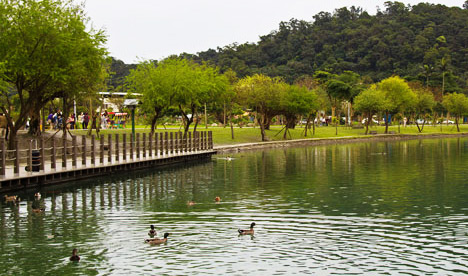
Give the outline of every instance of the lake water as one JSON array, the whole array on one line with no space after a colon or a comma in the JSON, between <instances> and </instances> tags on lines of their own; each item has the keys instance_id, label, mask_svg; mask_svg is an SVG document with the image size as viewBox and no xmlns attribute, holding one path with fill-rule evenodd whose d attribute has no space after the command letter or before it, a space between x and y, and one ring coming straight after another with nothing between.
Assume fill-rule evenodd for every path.
<instances>
[{"instance_id":1,"label":"lake water","mask_svg":"<svg viewBox=\"0 0 468 276\"><path fill-rule=\"evenodd\" d=\"M23 199L18 206L2 203L0 210L0 270L2 275L468 275L468 139L423 140L336 145L236 153L231 162L219 155L206 162L93 179L59 187L43 189L41 201L34 201L33 192L21 195ZM150 224L154 224L160 237L165 232L171 233L166 244L153 246L145 243ZM248 228L251 222L256 222L255 235L238 236L237 228ZM78 264L67 260L73 248L78 248L81 260ZM33 204L47 208L43 214L31 212ZM220 204L213 201L216 196L222 197ZM188 206L187 201L194 201L196 205Z\"/></svg>"}]
</instances>

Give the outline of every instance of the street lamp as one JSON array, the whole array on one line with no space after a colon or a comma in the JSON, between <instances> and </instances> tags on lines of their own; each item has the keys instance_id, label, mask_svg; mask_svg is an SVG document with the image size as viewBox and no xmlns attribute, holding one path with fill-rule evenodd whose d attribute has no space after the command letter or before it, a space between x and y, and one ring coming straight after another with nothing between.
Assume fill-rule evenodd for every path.
<instances>
[{"instance_id":1,"label":"street lamp","mask_svg":"<svg viewBox=\"0 0 468 276\"><path fill-rule=\"evenodd\" d=\"M135 141L135 109L138 104L139 104L139 100L137 99L125 99L123 105L129 108L130 108L131 112L132 124L132 131L133 141Z\"/></svg>"}]
</instances>

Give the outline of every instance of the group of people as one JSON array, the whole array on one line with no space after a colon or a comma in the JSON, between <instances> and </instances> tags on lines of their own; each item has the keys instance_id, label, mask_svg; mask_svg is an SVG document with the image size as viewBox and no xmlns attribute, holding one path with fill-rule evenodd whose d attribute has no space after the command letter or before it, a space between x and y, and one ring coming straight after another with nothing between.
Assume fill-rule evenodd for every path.
<instances>
[{"instance_id":1,"label":"group of people","mask_svg":"<svg viewBox=\"0 0 468 276\"><path fill-rule=\"evenodd\" d=\"M111 129L119 127L124 128L125 126L126 121L125 120L125 116L119 116L113 113L109 113L105 110L101 115L101 129Z\"/></svg>"},{"instance_id":2,"label":"group of people","mask_svg":"<svg viewBox=\"0 0 468 276\"><path fill-rule=\"evenodd\" d=\"M51 130L54 129L54 130L61 129L63 128L64 120L65 118L65 123L67 128L72 130L76 128L81 124L81 128L83 129L87 129L88 128L89 120L90 119L88 113L81 112L81 114L77 118L75 114L71 114L66 119L60 110L58 110L54 113L55 112L50 112L47 118L47 121Z\"/></svg>"}]
</instances>

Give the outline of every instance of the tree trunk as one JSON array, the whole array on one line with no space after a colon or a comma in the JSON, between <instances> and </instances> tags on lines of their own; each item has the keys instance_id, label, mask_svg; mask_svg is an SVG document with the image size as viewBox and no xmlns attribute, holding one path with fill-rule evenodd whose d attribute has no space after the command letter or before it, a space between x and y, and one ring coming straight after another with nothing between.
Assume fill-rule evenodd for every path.
<instances>
[{"instance_id":1,"label":"tree trunk","mask_svg":"<svg viewBox=\"0 0 468 276\"><path fill-rule=\"evenodd\" d=\"M229 116L229 120L231 131L231 137L233 141L234 139L234 130L232 120L232 113L230 113Z\"/></svg>"},{"instance_id":2,"label":"tree trunk","mask_svg":"<svg viewBox=\"0 0 468 276\"><path fill-rule=\"evenodd\" d=\"M368 130L370 122L372 119L372 113L370 112L369 111L368 116L366 123L366 130L365 135L369 134L368 133Z\"/></svg>"},{"instance_id":3,"label":"tree trunk","mask_svg":"<svg viewBox=\"0 0 468 276\"><path fill-rule=\"evenodd\" d=\"M155 127L157 120L157 115L154 115L151 122L151 135L153 135L155 131Z\"/></svg>"},{"instance_id":4,"label":"tree trunk","mask_svg":"<svg viewBox=\"0 0 468 276\"><path fill-rule=\"evenodd\" d=\"M455 119L456 124L457 128L457 132L460 132L459 123L459 116L456 116Z\"/></svg>"}]
</instances>

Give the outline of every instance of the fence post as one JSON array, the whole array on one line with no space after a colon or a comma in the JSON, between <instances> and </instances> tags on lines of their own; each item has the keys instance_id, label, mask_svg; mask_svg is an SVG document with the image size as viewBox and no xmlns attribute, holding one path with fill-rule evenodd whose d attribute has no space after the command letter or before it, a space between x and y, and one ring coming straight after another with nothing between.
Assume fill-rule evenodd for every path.
<instances>
[{"instance_id":1,"label":"fence post","mask_svg":"<svg viewBox=\"0 0 468 276\"><path fill-rule=\"evenodd\" d=\"M63 147L62 152L62 170L67 168L67 143L65 135L63 135L62 142Z\"/></svg>"},{"instance_id":2,"label":"fence post","mask_svg":"<svg viewBox=\"0 0 468 276\"><path fill-rule=\"evenodd\" d=\"M174 139L173 132L170 132L170 154L172 155L174 152Z\"/></svg>"},{"instance_id":3,"label":"fence post","mask_svg":"<svg viewBox=\"0 0 468 276\"><path fill-rule=\"evenodd\" d=\"M15 156L14 169L14 173L15 175L19 175L19 162L20 156L19 151L20 153L19 145L19 141L17 137L14 142L15 146Z\"/></svg>"},{"instance_id":4,"label":"fence post","mask_svg":"<svg viewBox=\"0 0 468 276\"><path fill-rule=\"evenodd\" d=\"M108 134L108 163L111 164L112 164L112 134Z\"/></svg>"},{"instance_id":5,"label":"fence post","mask_svg":"<svg viewBox=\"0 0 468 276\"><path fill-rule=\"evenodd\" d=\"M165 140L164 138L165 142L165 152L167 156L169 153L169 147L168 134L169 133L165 132Z\"/></svg>"},{"instance_id":6,"label":"fence post","mask_svg":"<svg viewBox=\"0 0 468 276\"><path fill-rule=\"evenodd\" d=\"M180 141L179 132L177 132L173 135L175 135L175 152L176 154L180 153L180 143L181 145Z\"/></svg>"},{"instance_id":7,"label":"fence post","mask_svg":"<svg viewBox=\"0 0 468 276\"><path fill-rule=\"evenodd\" d=\"M163 135L165 134L161 133L160 134L160 156L164 156L164 150L165 148Z\"/></svg>"},{"instance_id":8,"label":"fence post","mask_svg":"<svg viewBox=\"0 0 468 276\"><path fill-rule=\"evenodd\" d=\"M82 143L82 166L86 166L86 163L87 159L86 161L87 152L86 137L85 135L81 135Z\"/></svg>"},{"instance_id":9,"label":"fence post","mask_svg":"<svg viewBox=\"0 0 468 276\"><path fill-rule=\"evenodd\" d=\"M140 133L136 133L136 156L137 160L139 160L141 156L140 155Z\"/></svg>"},{"instance_id":10,"label":"fence post","mask_svg":"<svg viewBox=\"0 0 468 276\"><path fill-rule=\"evenodd\" d=\"M6 139L2 138L0 140L1 159L1 167L0 176L4 177L6 173L6 153L5 140Z\"/></svg>"},{"instance_id":11,"label":"fence post","mask_svg":"<svg viewBox=\"0 0 468 276\"><path fill-rule=\"evenodd\" d=\"M51 153L51 169L56 169L56 145L55 140L56 139L52 138Z\"/></svg>"},{"instance_id":12,"label":"fence post","mask_svg":"<svg viewBox=\"0 0 468 276\"><path fill-rule=\"evenodd\" d=\"M159 153L158 152L158 147L159 149L158 144L158 140L159 142L158 137L158 133L155 133L155 157L157 158Z\"/></svg>"},{"instance_id":13,"label":"fence post","mask_svg":"<svg viewBox=\"0 0 468 276\"><path fill-rule=\"evenodd\" d=\"M152 158L153 154L152 147L153 149L152 144L153 140L152 142L153 133L151 131L148 136L149 144L149 157Z\"/></svg>"},{"instance_id":14,"label":"fence post","mask_svg":"<svg viewBox=\"0 0 468 276\"><path fill-rule=\"evenodd\" d=\"M126 161L127 159L127 137L126 133L123 133L123 160Z\"/></svg>"},{"instance_id":15,"label":"fence post","mask_svg":"<svg viewBox=\"0 0 468 276\"><path fill-rule=\"evenodd\" d=\"M192 133L190 132L188 132L188 152L192 152Z\"/></svg>"},{"instance_id":16,"label":"fence post","mask_svg":"<svg viewBox=\"0 0 468 276\"><path fill-rule=\"evenodd\" d=\"M95 135L92 135L91 138L91 165L95 165L96 151Z\"/></svg>"},{"instance_id":17,"label":"fence post","mask_svg":"<svg viewBox=\"0 0 468 276\"><path fill-rule=\"evenodd\" d=\"M44 141L44 137L42 136L40 136L39 140L39 144L40 150L39 148L40 154L39 160L40 164L40 168L39 166L40 171L44 172L45 168L45 156Z\"/></svg>"},{"instance_id":18,"label":"fence post","mask_svg":"<svg viewBox=\"0 0 468 276\"><path fill-rule=\"evenodd\" d=\"M212 131L210 131L208 132L209 138L209 149L213 149L213 140Z\"/></svg>"},{"instance_id":19,"label":"fence post","mask_svg":"<svg viewBox=\"0 0 468 276\"><path fill-rule=\"evenodd\" d=\"M100 136L100 165L103 165L104 163L104 136L102 133Z\"/></svg>"},{"instance_id":20,"label":"fence post","mask_svg":"<svg viewBox=\"0 0 468 276\"><path fill-rule=\"evenodd\" d=\"M77 151L76 136L72 136L72 146L73 152L72 163L72 167L75 168L76 168L77 164Z\"/></svg>"},{"instance_id":21,"label":"fence post","mask_svg":"<svg viewBox=\"0 0 468 276\"><path fill-rule=\"evenodd\" d=\"M130 159L133 160L134 160L134 154L133 156L134 150L134 145L135 141L134 143L135 139L133 132L131 135L130 144Z\"/></svg>"},{"instance_id":22,"label":"fence post","mask_svg":"<svg viewBox=\"0 0 468 276\"><path fill-rule=\"evenodd\" d=\"M115 134L115 156L116 154L115 158L116 162L119 162L120 159L119 154L119 134Z\"/></svg>"},{"instance_id":23,"label":"fence post","mask_svg":"<svg viewBox=\"0 0 468 276\"><path fill-rule=\"evenodd\" d=\"M28 173L31 174L32 174L33 171L32 170L33 166L32 168L32 140L29 140L28 149L28 156L27 160L28 160L27 164L28 168Z\"/></svg>"},{"instance_id":24,"label":"fence post","mask_svg":"<svg viewBox=\"0 0 468 276\"><path fill-rule=\"evenodd\" d=\"M142 150L143 150L142 157L145 158L146 158L146 133L143 133L142 136L143 136L143 140L142 141L143 145Z\"/></svg>"}]
</instances>

